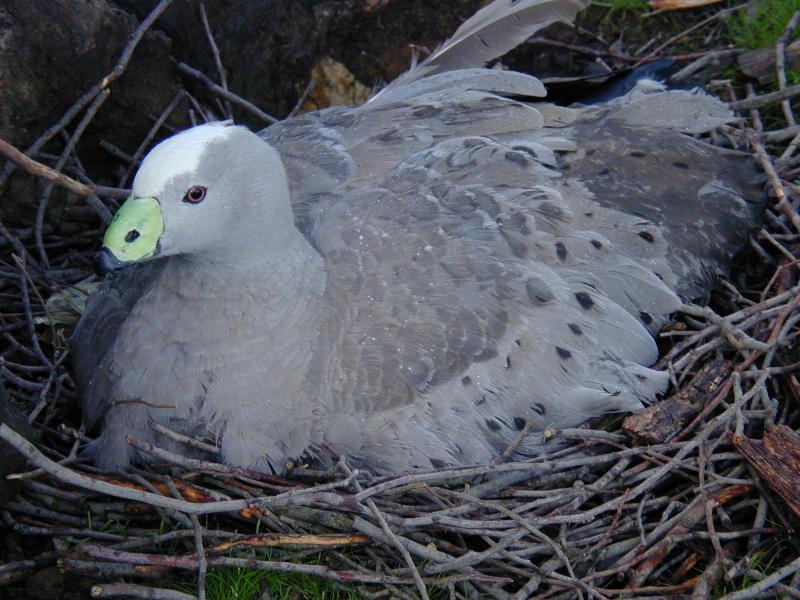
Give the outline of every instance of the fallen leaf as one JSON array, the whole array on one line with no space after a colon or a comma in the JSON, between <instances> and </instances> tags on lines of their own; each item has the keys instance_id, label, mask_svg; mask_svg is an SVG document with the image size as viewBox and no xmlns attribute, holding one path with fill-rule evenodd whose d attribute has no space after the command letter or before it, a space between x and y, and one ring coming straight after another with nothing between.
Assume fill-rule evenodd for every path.
<instances>
[{"instance_id":1,"label":"fallen leaf","mask_svg":"<svg viewBox=\"0 0 800 600\"><path fill-rule=\"evenodd\" d=\"M301 112L309 112L336 105L356 105L364 103L369 97L371 89L361 84L345 66L329 57L323 57L311 71L311 78L315 85L308 97Z\"/></svg>"}]
</instances>

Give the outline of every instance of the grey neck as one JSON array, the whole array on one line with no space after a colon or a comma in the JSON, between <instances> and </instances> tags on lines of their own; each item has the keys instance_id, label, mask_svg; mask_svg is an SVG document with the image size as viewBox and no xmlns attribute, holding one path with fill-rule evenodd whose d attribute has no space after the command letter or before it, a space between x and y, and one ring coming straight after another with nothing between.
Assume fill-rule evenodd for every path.
<instances>
[{"instance_id":1,"label":"grey neck","mask_svg":"<svg viewBox=\"0 0 800 600\"><path fill-rule=\"evenodd\" d=\"M195 298L202 301L211 297L220 298L231 298L246 294L257 296L272 313L287 316L320 298L324 291L326 280L324 260L299 231L292 227L293 231L278 241L255 240L239 251L202 253L173 256L171 261L178 271L178 278L184 280L180 273L191 273L191 282L182 280L182 284L191 286L198 294Z\"/></svg>"},{"instance_id":2,"label":"grey neck","mask_svg":"<svg viewBox=\"0 0 800 600\"><path fill-rule=\"evenodd\" d=\"M295 413L300 407L294 402L286 402L285 398L303 398L314 391L307 389L307 373L318 341L326 277L323 259L297 231L300 243L289 243L248 260L214 262L195 256L174 256L160 277L163 292L180 297L183 307L176 317L177 330L192 338L192 348L202 348L203 360L214 367L217 393L226 395L237 404L271 405L270 415L280 422L279 410Z\"/></svg>"}]
</instances>

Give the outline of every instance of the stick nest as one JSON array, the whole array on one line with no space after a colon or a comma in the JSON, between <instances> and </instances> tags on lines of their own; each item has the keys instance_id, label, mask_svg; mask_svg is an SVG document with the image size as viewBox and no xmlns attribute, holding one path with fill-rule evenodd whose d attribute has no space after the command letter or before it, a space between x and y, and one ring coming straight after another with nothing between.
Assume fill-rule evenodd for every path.
<instances>
[{"instance_id":1,"label":"stick nest","mask_svg":"<svg viewBox=\"0 0 800 600\"><path fill-rule=\"evenodd\" d=\"M71 235L49 233L43 217L54 183L68 187L70 182L21 161L23 168L47 179L36 219L27 228L1 229L0 291L4 307L0 325L5 343L0 366L11 406L24 408L36 446L19 437L9 422L0 426L0 434L39 468L14 475L23 490L2 508L5 526L22 534L52 538L54 549L30 560L0 565L0 584L22 580L36 569L56 562L62 570L106 581L93 587L91 595L189 599L196 596L160 587L158 578L177 571L198 577L197 597L204 598L206 571L222 566L287 571L326 578L368 597L528 598L799 597L800 547L796 533L800 515L800 441L800 383L797 378L800 289L797 276L800 245L798 129L788 99L799 92L779 77L782 92L737 99L729 83L721 82L721 93L742 111L743 122L715 133L715 143L750 150L763 171L771 203L764 223L737 264L733 278L718 289L710 308L686 305L677 323L661 333L663 356L658 366L671 372L673 385L667 398L636 416L608 418L579 429L519 433L544 438L542 456L521 462L508 462L513 447L488 465L434 470L394 477L377 477L350 469L345 456L327 472L296 465L285 478L177 456L132 438L128 441L153 457L153 466L127 474L98 472L78 451L89 440L78 427L77 400L68 365L68 326L62 325L73 301L62 292L91 276L91 255L102 230L76 220ZM163 0L132 37L115 70L85 96L27 152L34 160L84 182L72 191L83 196L101 220L107 220L123 190L96 185L87 178L74 151L77 141L146 29L170 2ZM194 118L248 106L204 75L224 104L180 96L168 105L135 157L126 157L120 189L170 114L187 99ZM59 157L39 153L44 145L63 134ZM160 428L159 433L191 445L209 445ZM764 131L761 109L769 111L774 125ZM68 136L65 127L82 114Z\"/></svg>"}]
</instances>

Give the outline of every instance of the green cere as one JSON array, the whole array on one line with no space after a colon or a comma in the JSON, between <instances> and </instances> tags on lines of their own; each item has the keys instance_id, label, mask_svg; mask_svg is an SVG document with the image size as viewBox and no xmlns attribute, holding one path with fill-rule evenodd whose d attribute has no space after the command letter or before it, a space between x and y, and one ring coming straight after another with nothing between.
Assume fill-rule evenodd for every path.
<instances>
[{"instance_id":1,"label":"green cere","mask_svg":"<svg viewBox=\"0 0 800 600\"><path fill-rule=\"evenodd\" d=\"M154 198L137 198L132 196L127 199L114 216L104 236L103 244L119 261L126 262L137 261L155 254L158 242L163 230L163 222L160 206Z\"/></svg>"}]
</instances>

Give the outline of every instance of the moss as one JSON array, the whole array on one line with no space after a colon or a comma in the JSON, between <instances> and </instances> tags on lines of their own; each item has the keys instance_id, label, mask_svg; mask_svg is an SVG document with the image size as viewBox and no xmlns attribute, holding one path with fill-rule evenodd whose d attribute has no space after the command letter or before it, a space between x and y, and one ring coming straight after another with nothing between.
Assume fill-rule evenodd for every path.
<instances>
[{"instance_id":1,"label":"moss","mask_svg":"<svg viewBox=\"0 0 800 600\"><path fill-rule=\"evenodd\" d=\"M743 9L735 12L725 20L727 30L732 41L738 47L753 49L775 44L783 32L794 13L800 9L800 0L759 0L754 5L754 11Z\"/></svg>"}]
</instances>

